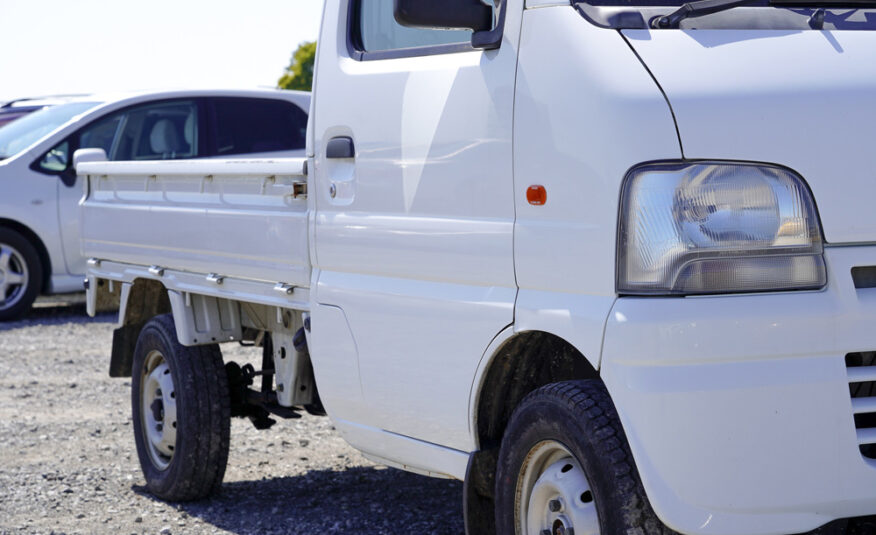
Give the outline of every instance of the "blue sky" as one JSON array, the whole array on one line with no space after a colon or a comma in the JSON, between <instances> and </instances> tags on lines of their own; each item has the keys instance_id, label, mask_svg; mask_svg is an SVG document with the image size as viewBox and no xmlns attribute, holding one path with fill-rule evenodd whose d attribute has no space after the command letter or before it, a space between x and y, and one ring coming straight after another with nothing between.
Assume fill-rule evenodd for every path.
<instances>
[{"instance_id":1,"label":"blue sky","mask_svg":"<svg viewBox=\"0 0 876 535\"><path fill-rule=\"evenodd\" d=\"M317 38L322 8L322 0L27 0L0 0L0 101L14 98L52 94L176 88L203 88L274 87L298 43Z\"/></svg>"}]
</instances>

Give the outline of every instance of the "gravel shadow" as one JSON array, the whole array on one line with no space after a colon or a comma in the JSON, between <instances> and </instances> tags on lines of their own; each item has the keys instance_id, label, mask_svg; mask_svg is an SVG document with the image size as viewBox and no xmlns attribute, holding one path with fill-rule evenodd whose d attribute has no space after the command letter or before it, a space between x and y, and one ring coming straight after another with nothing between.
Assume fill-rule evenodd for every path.
<instances>
[{"instance_id":1,"label":"gravel shadow","mask_svg":"<svg viewBox=\"0 0 876 535\"><path fill-rule=\"evenodd\" d=\"M217 528L239 534L311 534L318 533L355 534L460 534L464 532L462 506L462 482L431 478L393 469L366 467L357 467L339 471L327 470L311 471L303 475L224 483L220 494L205 501L173 504L176 509ZM134 486L133 491L154 500L144 486Z\"/></svg>"},{"instance_id":2,"label":"gravel shadow","mask_svg":"<svg viewBox=\"0 0 876 535\"><path fill-rule=\"evenodd\" d=\"M114 323L116 319L116 312L101 313L93 318L87 315L84 300L76 300L41 298L27 316L19 320L7 322L0 322L0 332L28 327L39 326L58 325L68 323Z\"/></svg>"}]
</instances>

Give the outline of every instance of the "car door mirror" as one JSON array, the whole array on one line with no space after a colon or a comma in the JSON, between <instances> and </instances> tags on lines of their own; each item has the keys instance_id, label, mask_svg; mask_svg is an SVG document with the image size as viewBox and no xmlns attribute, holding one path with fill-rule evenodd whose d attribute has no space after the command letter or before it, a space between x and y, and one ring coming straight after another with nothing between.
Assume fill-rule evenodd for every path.
<instances>
[{"instance_id":1,"label":"car door mirror","mask_svg":"<svg viewBox=\"0 0 876 535\"><path fill-rule=\"evenodd\" d=\"M86 162L107 161L107 156L105 150L101 148L83 148L75 151L72 160L72 164L59 175L62 181L66 186L71 187L75 185L77 177L77 168L79 164Z\"/></svg>"},{"instance_id":2,"label":"car door mirror","mask_svg":"<svg viewBox=\"0 0 876 535\"><path fill-rule=\"evenodd\" d=\"M75 169L80 163L89 162L94 162L107 161L108 159L107 155L104 149L100 148L83 148L75 151L73 155L73 168Z\"/></svg>"},{"instance_id":3,"label":"car door mirror","mask_svg":"<svg viewBox=\"0 0 876 535\"><path fill-rule=\"evenodd\" d=\"M394 0L394 17L400 25L413 27L439 29L469 29L473 31L471 42L472 48L487 50L500 48L502 40L507 0L497 0L494 18L494 9L486 5L480 0L447 0L440 2L432 0Z\"/></svg>"},{"instance_id":4,"label":"car door mirror","mask_svg":"<svg viewBox=\"0 0 876 535\"><path fill-rule=\"evenodd\" d=\"M394 0L394 15L397 22L404 26L422 28L445 29L458 29L467 28L476 32L490 30L493 24L492 9L484 4L479 0L446 0L439 2L432 0Z\"/></svg>"}]
</instances>

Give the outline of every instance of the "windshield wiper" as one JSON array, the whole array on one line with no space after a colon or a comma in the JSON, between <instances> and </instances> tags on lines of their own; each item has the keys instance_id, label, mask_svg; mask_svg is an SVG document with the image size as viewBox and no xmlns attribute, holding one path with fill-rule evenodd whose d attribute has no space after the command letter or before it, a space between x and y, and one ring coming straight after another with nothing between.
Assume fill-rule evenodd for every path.
<instances>
[{"instance_id":1,"label":"windshield wiper","mask_svg":"<svg viewBox=\"0 0 876 535\"><path fill-rule=\"evenodd\" d=\"M687 18L692 18L728 10L740 6L763 2L763 0L701 0L692 2L685 3L675 11L667 15L655 17L651 21L651 27L657 29L678 28L681 21Z\"/></svg>"}]
</instances>

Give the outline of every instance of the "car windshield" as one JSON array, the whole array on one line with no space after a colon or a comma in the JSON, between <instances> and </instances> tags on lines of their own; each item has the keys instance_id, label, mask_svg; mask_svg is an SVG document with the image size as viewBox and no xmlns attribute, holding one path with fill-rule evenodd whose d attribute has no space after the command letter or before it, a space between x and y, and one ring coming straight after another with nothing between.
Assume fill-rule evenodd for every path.
<instances>
[{"instance_id":1,"label":"car windshield","mask_svg":"<svg viewBox=\"0 0 876 535\"><path fill-rule=\"evenodd\" d=\"M74 102L50 107L37 111L4 126L0 128L0 159L8 158L15 155L68 121L75 116L84 112L100 104L99 102Z\"/></svg>"},{"instance_id":2,"label":"car windshield","mask_svg":"<svg viewBox=\"0 0 876 535\"><path fill-rule=\"evenodd\" d=\"M585 3L594 6L610 6L629 7L633 8L640 7L678 7L686 3L694 2L696 0L579 0L574 3ZM761 0L750 3L751 5L758 6L765 6L769 5L769 0Z\"/></svg>"},{"instance_id":3,"label":"car windshield","mask_svg":"<svg viewBox=\"0 0 876 535\"><path fill-rule=\"evenodd\" d=\"M586 0L586 3L595 6L650 7L658 7L663 6L676 7L695 0Z\"/></svg>"}]
</instances>

